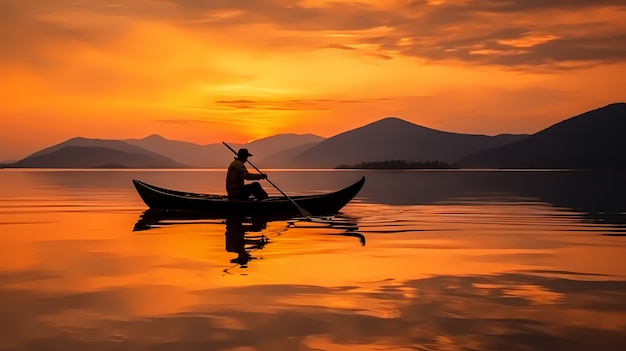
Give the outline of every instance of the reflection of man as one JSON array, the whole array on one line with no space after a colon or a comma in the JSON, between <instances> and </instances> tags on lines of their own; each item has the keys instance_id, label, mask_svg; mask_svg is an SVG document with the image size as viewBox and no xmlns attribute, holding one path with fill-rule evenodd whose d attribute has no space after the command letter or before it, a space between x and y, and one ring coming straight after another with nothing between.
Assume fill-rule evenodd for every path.
<instances>
[{"instance_id":1,"label":"reflection of man","mask_svg":"<svg viewBox=\"0 0 626 351\"><path fill-rule=\"evenodd\" d=\"M230 200L247 200L252 195L258 200L262 200L269 197L258 182L254 182L249 184L244 184L246 180L257 180L266 179L268 175L262 174L254 174L247 171L245 164L249 156L252 156L245 147L238 151L237 156L231 163L228 168L226 179L226 189Z\"/></svg>"},{"instance_id":2,"label":"reflection of man","mask_svg":"<svg viewBox=\"0 0 626 351\"><path fill-rule=\"evenodd\" d=\"M264 236L262 236L256 239L246 239L245 234L250 231L257 232L266 228L266 221L256 221L251 219L251 224L244 224L245 220L244 216L234 216L226 219L226 230L225 234L226 238L226 251L236 253L239 255L230 262L244 265L253 258L246 249L246 244L252 245L252 248L262 248L267 242Z\"/></svg>"},{"instance_id":3,"label":"reflection of man","mask_svg":"<svg viewBox=\"0 0 626 351\"><path fill-rule=\"evenodd\" d=\"M250 255L245 249L245 231L243 222L243 218L229 218L226 222L226 252L233 252L238 254L238 257L230 261L234 263L244 264L250 259Z\"/></svg>"}]
</instances>

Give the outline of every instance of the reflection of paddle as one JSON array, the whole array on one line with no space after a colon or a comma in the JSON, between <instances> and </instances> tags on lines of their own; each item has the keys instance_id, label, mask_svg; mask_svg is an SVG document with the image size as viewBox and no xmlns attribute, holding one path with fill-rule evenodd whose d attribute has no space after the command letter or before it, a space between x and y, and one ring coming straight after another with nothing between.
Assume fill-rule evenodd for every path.
<instances>
[{"instance_id":1,"label":"reflection of paddle","mask_svg":"<svg viewBox=\"0 0 626 351\"><path fill-rule=\"evenodd\" d=\"M268 178L265 179L274 187L285 197L297 208L300 214L304 217L310 217L311 215L309 212L300 206L292 199L287 195L277 186ZM237 152L225 142L221 142L236 155L237 155ZM258 173L263 174L261 171L248 160L247 159L247 163L249 163Z\"/></svg>"}]
</instances>

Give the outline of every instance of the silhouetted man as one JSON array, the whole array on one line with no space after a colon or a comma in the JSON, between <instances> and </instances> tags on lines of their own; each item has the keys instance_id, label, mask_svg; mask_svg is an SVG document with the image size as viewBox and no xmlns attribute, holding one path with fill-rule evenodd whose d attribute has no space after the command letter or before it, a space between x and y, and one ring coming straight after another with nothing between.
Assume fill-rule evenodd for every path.
<instances>
[{"instance_id":1,"label":"silhouetted man","mask_svg":"<svg viewBox=\"0 0 626 351\"><path fill-rule=\"evenodd\" d=\"M253 196L258 200L262 200L268 198L268 194L263 189L261 185L257 182L253 182L249 184L244 184L246 180L257 180L266 179L268 175L262 174L254 174L247 171L245 164L249 156L252 156L245 147L238 150L237 156L231 163L228 168L226 179L226 189L230 200L246 200Z\"/></svg>"}]
</instances>

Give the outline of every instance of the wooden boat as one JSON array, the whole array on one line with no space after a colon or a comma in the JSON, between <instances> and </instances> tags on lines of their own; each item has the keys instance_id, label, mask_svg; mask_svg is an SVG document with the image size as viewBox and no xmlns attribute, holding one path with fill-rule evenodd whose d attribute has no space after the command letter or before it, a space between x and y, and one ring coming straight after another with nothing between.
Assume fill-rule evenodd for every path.
<instances>
[{"instance_id":1,"label":"wooden boat","mask_svg":"<svg viewBox=\"0 0 626 351\"><path fill-rule=\"evenodd\" d=\"M268 214L298 214L298 209L287 197L272 196L265 200L257 201L229 200L226 196L220 195L192 193L167 189L148 184L133 178L133 183L142 200L152 209L195 211L208 212L221 215L243 214L247 215ZM290 197L296 204L313 215L325 215L338 213L348 202L352 200L364 185L365 177L362 177L359 181L343 189L330 193Z\"/></svg>"}]
</instances>

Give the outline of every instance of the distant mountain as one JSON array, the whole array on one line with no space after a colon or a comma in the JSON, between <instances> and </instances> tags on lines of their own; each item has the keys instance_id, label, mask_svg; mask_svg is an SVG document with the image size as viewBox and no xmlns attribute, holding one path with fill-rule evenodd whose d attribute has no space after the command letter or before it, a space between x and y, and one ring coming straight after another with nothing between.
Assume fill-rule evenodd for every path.
<instances>
[{"instance_id":1,"label":"distant mountain","mask_svg":"<svg viewBox=\"0 0 626 351\"><path fill-rule=\"evenodd\" d=\"M79 137L75 137L36 152L26 157L27 158L48 154L59 150L68 146L100 147L130 153L145 153L150 154L150 151L137 146L131 145L120 140L100 139L94 139Z\"/></svg>"},{"instance_id":2,"label":"distant mountain","mask_svg":"<svg viewBox=\"0 0 626 351\"><path fill-rule=\"evenodd\" d=\"M51 152L41 153L37 153L13 164L9 167L48 168L173 168L184 167L179 163L160 155L145 151L138 153L133 153L109 148L93 146L74 146L70 145L59 148L55 148Z\"/></svg>"},{"instance_id":3,"label":"distant mountain","mask_svg":"<svg viewBox=\"0 0 626 351\"><path fill-rule=\"evenodd\" d=\"M7 167L60 168L106 167L155 168L162 168L185 167L185 165L159 154L119 140L95 139L76 137L36 152L17 162L7 165Z\"/></svg>"},{"instance_id":4,"label":"distant mountain","mask_svg":"<svg viewBox=\"0 0 626 351\"><path fill-rule=\"evenodd\" d=\"M338 166L394 160L401 160L411 163L438 161L458 165L462 168L567 168L626 167L626 103L616 103L568 119L530 136L507 134L493 136L452 133L431 129L393 117L386 118L326 139L312 134L281 134L244 144L229 144L236 150L242 147L247 147L254 156L251 161L261 169L274 168L333 168ZM168 168L173 167L226 168L234 156L221 142L204 145L166 139L158 135L152 135L142 139L114 140L75 138L41 150L13 164L5 164L4 167L123 167Z\"/></svg>"},{"instance_id":5,"label":"distant mountain","mask_svg":"<svg viewBox=\"0 0 626 351\"><path fill-rule=\"evenodd\" d=\"M159 135L154 134L142 139L128 139L123 141L125 142L162 155L193 168L201 168L224 167L231 158L231 154L222 144L216 144L200 145L188 142L171 140L166 139Z\"/></svg>"},{"instance_id":6,"label":"distant mountain","mask_svg":"<svg viewBox=\"0 0 626 351\"><path fill-rule=\"evenodd\" d=\"M144 168L187 168L226 168L235 156L221 143L216 143L205 145L200 145L188 142L169 140L155 134L142 139L112 140L77 137L38 151L17 162L4 164L3 167L19 167L48 168L52 167L67 168L99 167ZM300 135L296 134L282 134L258 140L247 144L228 144L236 150L242 147L246 147L255 155L253 161L257 165L262 165L268 162L281 167L286 166L275 160L284 160L286 155L290 155L325 139L311 134Z\"/></svg>"},{"instance_id":7,"label":"distant mountain","mask_svg":"<svg viewBox=\"0 0 626 351\"><path fill-rule=\"evenodd\" d=\"M331 168L344 164L356 164L364 162L372 162L388 160L403 160L409 162L440 161L451 163L471 153L507 144L525 138L527 135L513 135L509 134L494 136L461 134L439 131L414 124L398 118L390 117L338 135L325 140L292 158L290 164L294 167Z\"/></svg>"},{"instance_id":8,"label":"distant mountain","mask_svg":"<svg viewBox=\"0 0 626 351\"><path fill-rule=\"evenodd\" d=\"M129 139L124 142L152 151L178 161L190 167L205 168L226 168L234 156L222 143L215 143L204 145L200 145L188 142L168 140L158 135L152 135L142 139ZM284 158L281 154L292 149L301 150L302 146L309 146L324 140L325 138L310 134L281 134L257 140L247 144L229 144L233 149L237 150L242 147L246 147L254 155L251 159L256 166L271 164L283 167L285 163L275 162L277 153L280 160Z\"/></svg>"},{"instance_id":9,"label":"distant mountain","mask_svg":"<svg viewBox=\"0 0 626 351\"><path fill-rule=\"evenodd\" d=\"M589 168L626 167L626 103L615 103L565 120L526 138L510 144L466 156L459 161L460 167L485 168Z\"/></svg>"}]
</instances>

